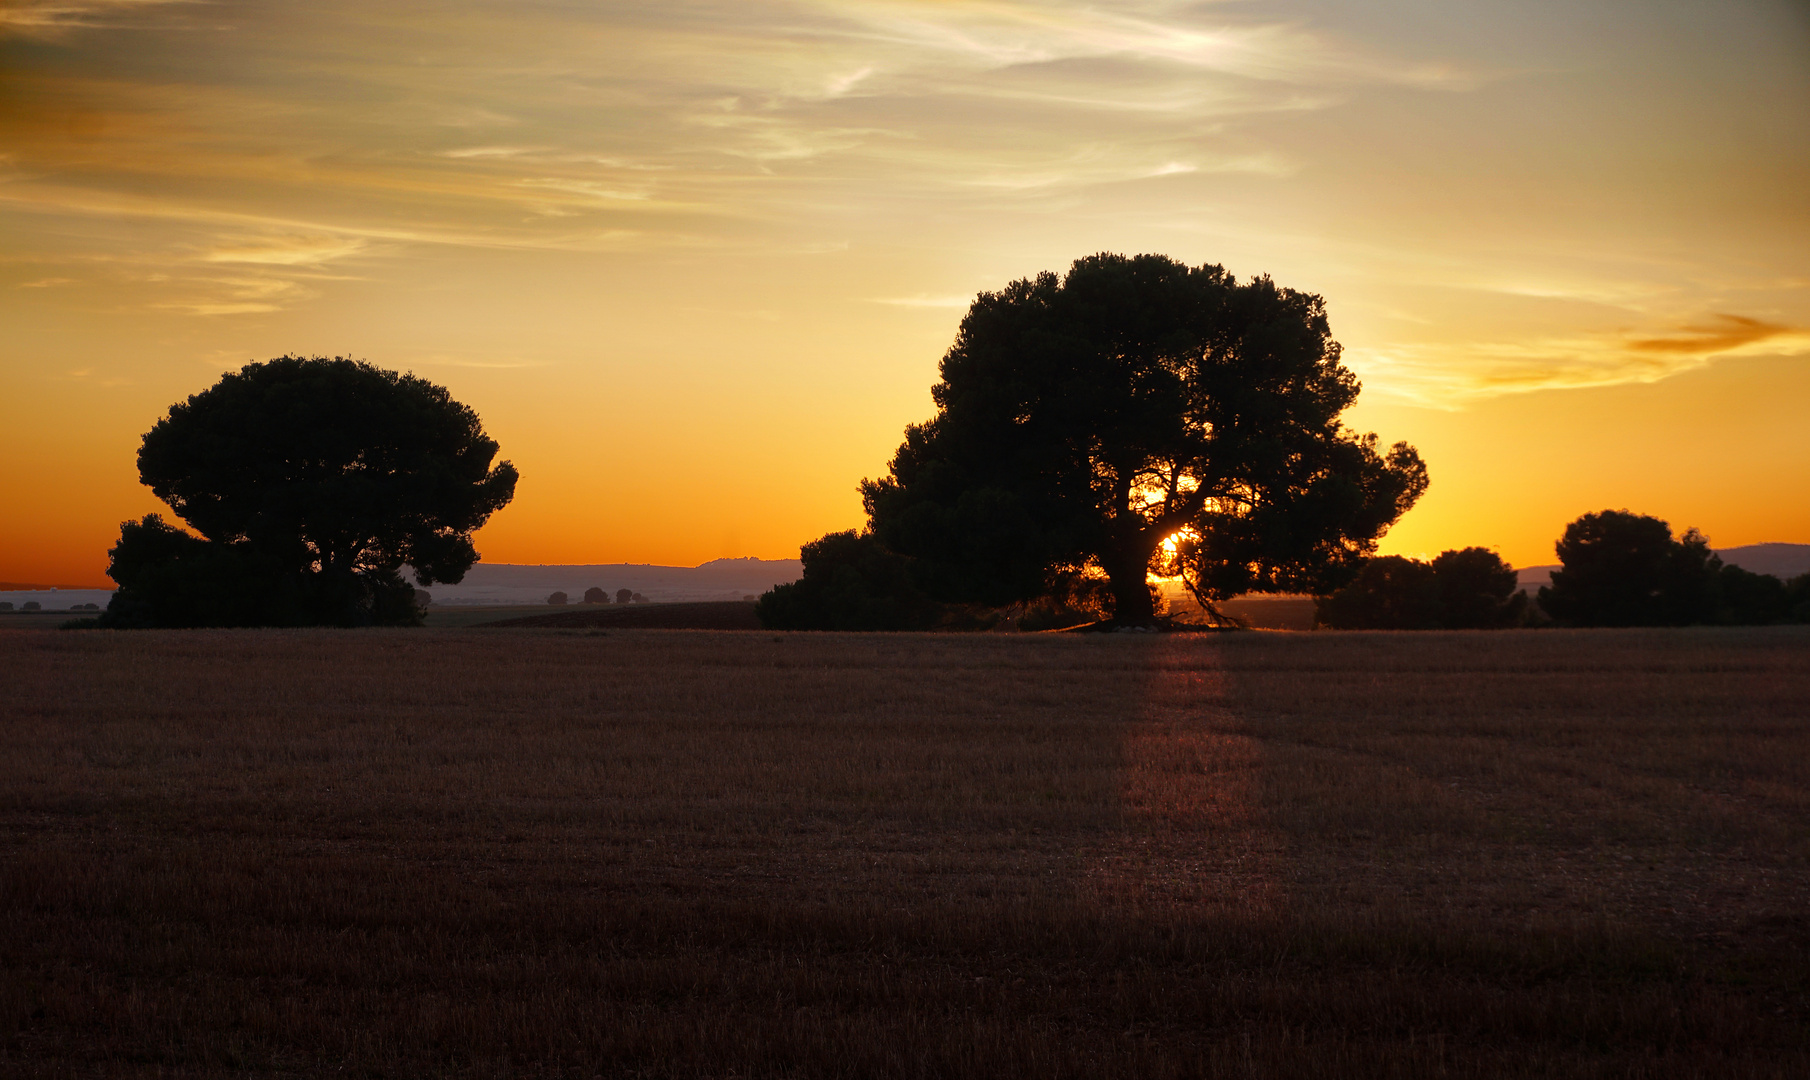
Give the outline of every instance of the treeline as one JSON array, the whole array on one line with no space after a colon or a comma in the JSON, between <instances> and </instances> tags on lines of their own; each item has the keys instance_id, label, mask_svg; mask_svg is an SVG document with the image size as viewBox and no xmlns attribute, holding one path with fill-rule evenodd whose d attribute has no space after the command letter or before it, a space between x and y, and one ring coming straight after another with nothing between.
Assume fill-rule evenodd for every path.
<instances>
[{"instance_id":1,"label":"treeline","mask_svg":"<svg viewBox=\"0 0 1810 1080\"><path fill-rule=\"evenodd\" d=\"M607 590L596 586L586 589L581 602L590 605L611 604L611 595ZM649 602L647 597L630 589L622 588L615 592L615 604L641 603ZM554 591L547 599L547 603L552 606L563 606L569 603L569 595L562 591Z\"/></svg>"},{"instance_id":2,"label":"treeline","mask_svg":"<svg viewBox=\"0 0 1810 1080\"><path fill-rule=\"evenodd\" d=\"M1446 551L1429 561L1393 556L1368 558L1342 588L1316 598L1317 625L1331 629L1492 629L1545 626L1602 627L1771 624L1810 621L1810 573L1786 581L1722 562L1696 528L1675 539L1666 521L1622 510L1585 514L1569 525L1556 547L1562 566L1532 599L1518 585L1516 569L1487 548L1473 547ZM831 533L802 547L803 577L761 595L756 612L768 628L803 630L970 630L991 628L1009 620L1023 630L1057 629L1109 620L1114 602L1105 577L1078 571L1053 575L1042 598L1001 608L939 602L922 586L914 560L889 550L871 531Z\"/></svg>"},{"instance_id":3,"label":"treeline","mask_svg":"<svg viewBox=\"0 0 1810 1080\"><path fill-rule=\"evenodd\" d=\"M1460 629L1552 624L1581 627L1744 625L1810 622L1810 573L1787 580L1721 562L1695 527L1676 539L1665 520L1623 511L1588 513L1568 525L1556 548L1563 568L1553 573L1551 585L1538 589L1536 604L1517 588L1516 571L1493 553L1479 547L1445 552L1430 562L1393 556L1370 559L1348 586L1316 600L1317 623L1335 629Z\"/></svg>"}]
</instances>

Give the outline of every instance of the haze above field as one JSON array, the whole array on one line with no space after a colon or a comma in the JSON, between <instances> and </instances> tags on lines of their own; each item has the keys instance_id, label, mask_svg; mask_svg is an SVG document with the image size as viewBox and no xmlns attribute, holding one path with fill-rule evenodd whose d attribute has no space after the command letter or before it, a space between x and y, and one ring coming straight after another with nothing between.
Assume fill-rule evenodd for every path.
<instances>
[{"instance_id":1,"label":"haze above field","mask_svg":"<svg viewBox=\"0 0 1810 1080\"><path fill-rule=\"evenodd\" d=\"M723 556L793 557L800 542L862 521L855 482L883 471L905 424L928 417L936 364L972 295L1099 250L1156 251L1323 294L1366 393L1350 422L1420 447L1434 485L1383 546L1406 555L1482 543L1521 566L1546 565L1565 523L1583 512L1622 507L1702 529L1718 548L1809 538L1810 466L1801 403L1810 397L1810 17L1786 1L1640 8L1614 4L1016 3L531 4L306 5L24 0L0 9L0 320L0 455L0 576L14 582L98 582L120 519L163 509L135 480L137 440L170 406L247 361L288 353L350 354L429 377L475 408L524 476L516 500L477 536L487 563L697 563Z\"/></svg>"}]
</instances>

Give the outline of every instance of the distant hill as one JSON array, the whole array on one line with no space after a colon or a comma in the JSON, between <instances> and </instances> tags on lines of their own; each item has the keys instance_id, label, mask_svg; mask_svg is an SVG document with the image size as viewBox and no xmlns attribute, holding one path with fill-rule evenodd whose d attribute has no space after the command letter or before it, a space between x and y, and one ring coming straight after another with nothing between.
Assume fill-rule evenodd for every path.
<instances>
[{"instance_id":1,"label":"distant hill","mask_svg":"<svg viewBox=\"0 0 1810 1080\"><path fill-rule=\"evenodd\" d=\"M643 564L496 564L479 562L458 585L435 585L428 589L436 605L540 603L554 591L564 591L574 605L581 602L586 588L601 587L612 596L623 587L642 594L652 601L671 602L734 600L762 593L776 585L797 580L803 572L800 560L716 559L692 568Z\"/></svg>"},{"instance_id":2,"label":"distant hill","mask_svg":"<svg viewBox=\"0 0 1810 1080\"><path fill-rule=\"evenodd\" d=\"M1774 543L1764 543L1716 550L1724 563L1735 565L1754 573L1770 574L1787 580L1810 571L1810 544Z\"/></svg>"},{"instance_id":3,"label":"distant hill","mask_svg":"<svg viewBox=\"0 0 1810 1080\"><path fill-rule=\"evenodd\" d=\"M1725 564L1735 565L1754 573L1773 575L1785 580L1810 572L1810 544L1778 543L1762 543L1714 550ZM1550 584L1550 574L1561 567L1557 565L1518 568L1518 580L1520 587L1531 592Z\"/></svg>"}]
</instances>

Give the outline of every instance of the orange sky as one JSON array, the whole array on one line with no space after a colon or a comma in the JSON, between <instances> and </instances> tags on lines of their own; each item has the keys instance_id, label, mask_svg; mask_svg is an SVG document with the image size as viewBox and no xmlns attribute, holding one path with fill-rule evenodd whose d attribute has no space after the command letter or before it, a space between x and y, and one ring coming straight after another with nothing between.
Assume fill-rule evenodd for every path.
<instances>
[{"instance_id":1,"label":"orange sky","mask_svg":"<svg viewBox=\"0 0 1810 1080\"><path fill-rule=\"evenodd\" d=\"M134 475L137 440L171 404L247 361L288 353L352 355L435 379L477 410L524 476L515 502L478 535L488 561L694 563L721 556L792 557L801 541L861 522L856 482L881 472L906 423L928 417L936 362L973 294L1096 251L1154 251L1323 294L1365 392L1351 422L1421 448L1434 484L1384 546L1409 555L1483 543L1520 565L1549 562L1563 524L1584 511L1622 507L1701 527L1718 546L1810 539L1810 132L1810 17L1790 2L1656 6L1631 20L1624 4L807 2L668 5L434 2L405 5L22 0L0 7L0 446L0 580L98 582L120 519L160 509Z\"/></svg>"}]
</instances>

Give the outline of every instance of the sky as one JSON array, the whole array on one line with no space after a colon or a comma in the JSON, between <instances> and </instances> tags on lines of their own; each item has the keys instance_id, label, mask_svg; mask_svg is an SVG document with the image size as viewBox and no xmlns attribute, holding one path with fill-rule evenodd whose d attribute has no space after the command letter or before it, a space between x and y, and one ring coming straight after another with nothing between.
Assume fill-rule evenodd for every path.
<instances>
[{"instance_id":1,"label":"sky","mask_svg":"<svg viewBox=\"0 0 1810 1080\"><path fill-rule=\"evenodd\" d=\"M883 473L906 424L928 418L937 363L974 295L1097 252L1155 252L1322 295L1363 393L1347 422L1422 451L1432 488L1384 539L1383 552L1417 555L1482 544L1520 566L1554 562L1553 542L1578 514L1621 507L1702 529L1717 547L1810 538L1810 8L1803 0L1275 3L678 0L674 2L0 0L0 580L100 584L120 520L164 509L136 479L137 442L168 408L247 362L283 355L347 355L435 380L476 411L523 475L515 501L477 535L488 562L694 564L717 557L795 557L800 542L863 522L856 484Z\"/></svg>"}]
</instances>

